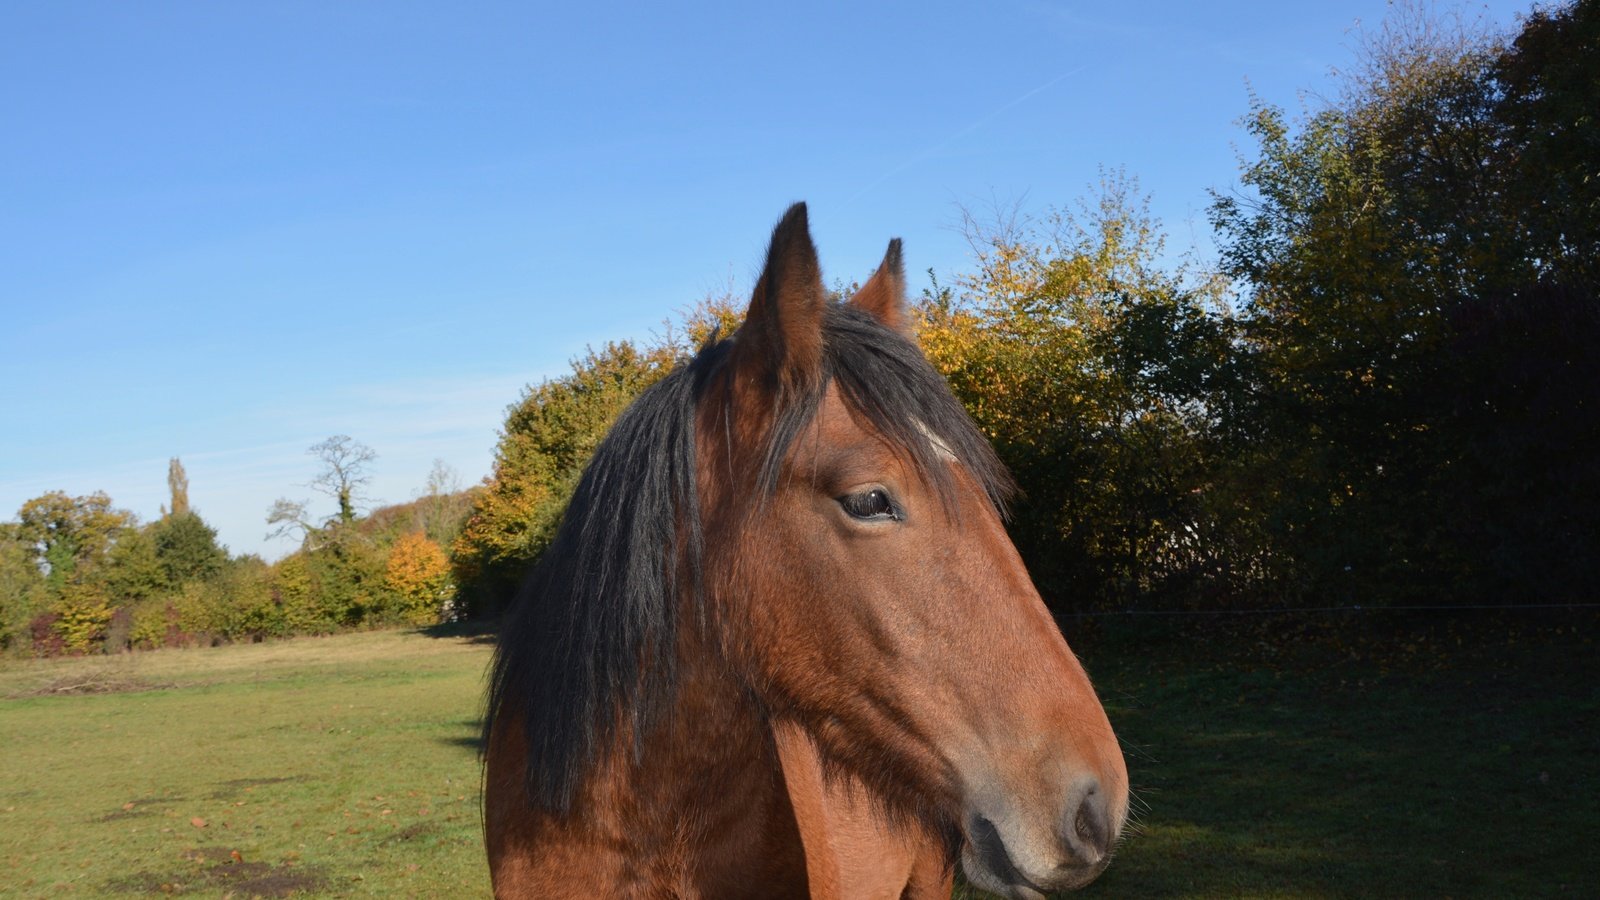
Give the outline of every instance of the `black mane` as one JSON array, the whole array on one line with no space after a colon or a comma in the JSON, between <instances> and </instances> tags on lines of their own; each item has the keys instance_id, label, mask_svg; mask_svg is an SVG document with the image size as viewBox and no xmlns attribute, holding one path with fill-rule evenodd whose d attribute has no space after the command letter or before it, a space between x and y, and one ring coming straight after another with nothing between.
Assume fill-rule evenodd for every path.
<instances>
[{"instance_id":1,"label":"black mane","mask_svg":"<svg viewBox=\"0 0 1600 900\"><path fill-rule=\"evenodd\" d=\"M522 583L502 628L491 676L482 746L486 749L496 720L521 718L528 746L527 785L532 803L559 814L571 808L577 789L602 751L617 737L616 710L629 711L636 747L670 708L676 687L678 603L702 604L700 574L703 555L696 484L696 411L702 403L727 401L705 388L727 360L734 338L707 346L695 358L644 392L618 419L591 459L567 508L555 539ZM763 448L759 490L771 494L790 445L812 417L829 382L837 383L847 404L897 448L943 496L949 497L950 474L928 437L935 434L979 482L997 508L1003 509L1012 485L1001 464L941 378L912 342L850 306L830 304L823 315L823 376L815 392L778 409Z\"/></svg>"}]
</instances>

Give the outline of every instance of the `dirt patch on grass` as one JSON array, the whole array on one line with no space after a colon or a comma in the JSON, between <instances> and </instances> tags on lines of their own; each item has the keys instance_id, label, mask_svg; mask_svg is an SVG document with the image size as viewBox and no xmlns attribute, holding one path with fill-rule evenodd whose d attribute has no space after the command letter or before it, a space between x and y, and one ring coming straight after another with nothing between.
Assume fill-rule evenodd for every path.
<instances>
[{"instance_id":1,"label":"dirt patch on grass","mask_svg":"<svg viewBox=\"0 0 1600 900\"><path fill-rule=\"evenodd\" d=\"M329 886L332 877L325 867L246 861L236 851L196 850L184 854L187 864L169 872L144 871L110 880L103 885L107 892L124 893L174 895L202 893L257 897L285 897L322 890Z\"/></svg>"},{"instance_id":2,"label":"dirt patch on grass","mask_svg":"<svg viewBox=\"0 0 1600 900\"><path fill-rule=\"evenodd\" d=\"M59 677L41 686L28 690L11 693L7 698L16 699L27 697L85 694L101 694L124 693L164 690L178 687L177 683L163 683L151 682L139 677L106 672L80 672Z\"/></svg>"},{"instance_id":3,"label":"dirt patch on grass","mask_svg":"<svg viewBox=\"0 0 1600 900\"><path fill-rule=\"evenodd\" d=\"M381 840L381 844L389 844L411 842L437 833L442 830L439 825L430 821L419 821L397 831Z\"/></svg>"},{"instance_id":4,"label":"dirt patch on grass","mask_svg":"<svg viewBox=\"0 0 1600 900\"><path fill-rule=\"evenodd\" d=\"M152 815L161 808L170 808L173 804L185 801L188 798L181 796L161 796L157 795L135 798L125 803L119 809L88 821L104 823L115 822Z\"/></svg>"}]
</instances>

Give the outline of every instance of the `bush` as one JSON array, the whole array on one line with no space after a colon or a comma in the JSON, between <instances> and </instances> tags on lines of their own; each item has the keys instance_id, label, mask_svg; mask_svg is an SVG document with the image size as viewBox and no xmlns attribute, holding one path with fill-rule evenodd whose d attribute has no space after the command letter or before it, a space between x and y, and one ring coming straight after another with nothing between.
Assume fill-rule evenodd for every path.
<instances>
[{"instance_id":1,"label":"bush","mask_svg":"<svg viewBox=\"0 0 1600 900\"><path fill-rule=\"evenodd\" d=\"M177 609L171 601L164 599L142 601L130 609L131 623L128 636L129 646L133 649L151 649L182 646L191 642L180 627Z\"/></svg>"},{"instance_id":2,"label":"bush","mask_svg":"<svg viewBox=\"0 0 1600 900\"><path fill-rule=\"evenodd\" d=\"M324 605L307 553L299 552L284 558L272 566L269 575L269 589L282 614L286 629L296 634L325 634L337 629L340 620L336 611Z\"/></svg>"},{"instance_id":3,"label":"bush","mask_svg":"<svg viewBox=\"0 0 1600 900\"><path fill-rule=\"evenodd\" d=\"M86 653L93 649L99 649L113 615L113 609L103 591L97 585L65 584L57 609L59 616L54 626L61 637L65 652L76 654Z\"/></svg>"},{"instance_id":4,"label":"bush","mask_svg":"<svg viewBox=\"0 0 1600 900\"><path fill-rule=\"evenodd\" d=\"M106 629L103 645L104 652L109 653L121 652L131 649L131 637L133 622L133 608L125 606L114 608Z\"/></svg>"},{"instance_id":5,"label":"bush","mask_svg":"<svg viewBox=\"0 0 1600 900\"><path fill-rule=\"evenodd\" d=\"M231 640L248 640L257 641L269 637L279 637L290 633L282 606L274 599L271 587L271 573L268 567L258 559L245 558L228 565L216 580L215 585L221 597L225 614L221 626L222 633Z\"/></svg>"},{"instance_id":6,"label":"bush","mask_svg":"<svg viewBox=\"0 0 1600 900\"><path fill-rule=\"evenodd\" d=\"M60 631L56 627L61 618L60 613L48 611L36 615L29 623L30 644L35 656L50 657L64 655L66 647Z\"/></svg>"},{"instance_id":7,"label":"bush","mask_svg":"<svg viewBox=\"0 0 1600 900\"><path fill-rule=\"evenodd\" d=\"M171 602L175 615L177 630L184 636L183 645L210 646L221 642L222 634L221 622L225 618L220 599L213 583L207 581L197 580L183 584Z\"/></svg>"}]
</instances>

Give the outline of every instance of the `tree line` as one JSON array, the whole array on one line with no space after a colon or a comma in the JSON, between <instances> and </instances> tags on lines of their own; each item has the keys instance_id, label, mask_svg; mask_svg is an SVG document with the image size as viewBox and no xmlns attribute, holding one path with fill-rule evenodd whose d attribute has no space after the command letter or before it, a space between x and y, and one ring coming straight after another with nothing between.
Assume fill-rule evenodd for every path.
<instances>
[{"instance_id":1,"label":"tree line","mask_svg":"<svg viewBox=\"0 0 1600 900\"><path fill-rule=\"evenodd\" d=\"M1240 159L1239 190L1215 193L1209 210L1220 259L1172 263L1135 178L1110 170L1085 202L1030 215L1016 208L966 214L974 267L943 284L932 278L918 305L918 339L1021 484L1010 530L1048 601L1058 609L1199 609L1306 604L1429 605L1561 603L1592 598L1600 586L1600 469L1593 449L1600 438L1600 129L1600 1L1532 10L1508 36L1402 4L1362 41L1336 95L1296 117L1253 96L1243 124L1255 145ZM576 361L570 374L531 389L509 414L491 474L454 546L453 556L463 609L492 614L548 543L580 470L616 413L695 346L680 335L735 325L740 305L725 297L690 311L677 338L610 344Z\"/></svg>"},{"instance_id":2,"label":"tree line","mask_svg":"<svg viewBox=\"0 0 1600 900\"><path fill-rule=\"evenodd\" d=\"M217 533L188 502L188 477L179 459L169 461L169 500L156 520L143 524L101 492L75 497L56 490L23 503L14 522L0 523L0 647L16 655L54 655L211 644L397 624L429 625L451 617L454 592L447 550L461 524L469 497L443 462L436 462L423 494L417 500L361 514L373 451L348 436L336 435L309 448L320 469L309 486L336 500L338 512L319 522L309 515L307 501L277 500L267 517L275 535L296 540L296 550L271 565L254 555L233 556L217 543Z\"/></svg>"},{"instance_id":3,"label":"tree line","mask_svg":"<svg viewBox=\"0 0 1600 900\"><path fill-rule=\"evenodd\" d=\"M1402 6L1364 39L1336 94L1295 116L1253 97L1242 124L1254 144L1241 156L1238 190L1214 193L1210 209L1219 258L1172 262L1135 177L1111 169L1083 202L1033 213L1016 208L966 212L973 266L942 283L933 276L916 304L919 341L1021 484L1009 528L1047 600L1057 609L1204 609L1305 604L1428 605L1565 603L1594 597L1600 573L1600 351L1600 0L1531 11L1512 34L1499 35ZM342 435L316 445L317 488L337 504L336 514L318 522L305 501L279 500L268 525L299 548L276 564L228 556L187 502L187 480L174 460L169 510L142 526L103 495L36 497L0 528L0 643L34 652L72 652L225 640L497 613L550 540L582 468L619 411L709 338L736 328L743 304L731 295L705 299L652 340L611 342L574 360L570 373L533 386L509 409L489 477L467 492L437 468L420 500L363 515L361 491L373 451Z\"/></svg>"}]
</instances>

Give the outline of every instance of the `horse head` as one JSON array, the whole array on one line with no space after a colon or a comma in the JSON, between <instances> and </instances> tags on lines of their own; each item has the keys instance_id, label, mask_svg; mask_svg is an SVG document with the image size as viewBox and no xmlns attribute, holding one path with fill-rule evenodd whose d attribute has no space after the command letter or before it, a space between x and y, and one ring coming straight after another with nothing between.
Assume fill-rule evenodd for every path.
<instances>
[{"instance_id":1,"label":"horse head","mask_svg":"<svg viewBox=\"0 0 1600 900\"><path fill-rule=\"evenodd\" d=\"M898 239L868 282L843 304L829 301L802 205L795 205L777 226L746 317L706 380L696 413L696 464L703 543L704 615L730 668L774 718L794 723L813 741L827 768L859 778L891 815L912 817L957 846L970 881L1000 894L1026 897L1086 884L1106 866L1128 811L1128 779L1120 748L1088 678L1044 605L1002 524L1009 481L995 453L911 339Z\"/></svg>"}]
</instances>

